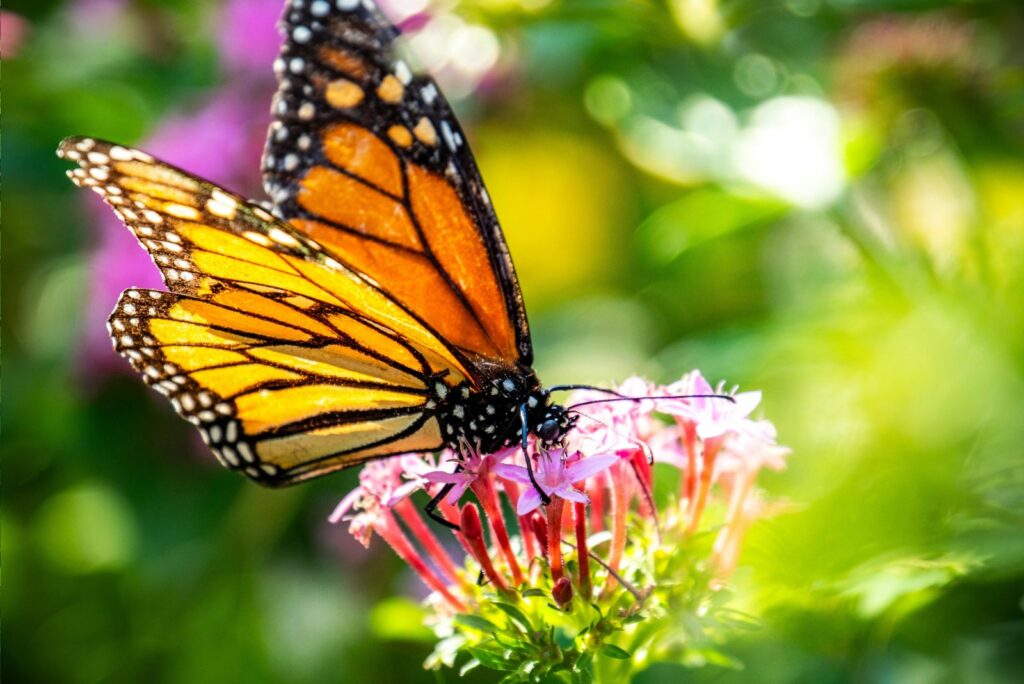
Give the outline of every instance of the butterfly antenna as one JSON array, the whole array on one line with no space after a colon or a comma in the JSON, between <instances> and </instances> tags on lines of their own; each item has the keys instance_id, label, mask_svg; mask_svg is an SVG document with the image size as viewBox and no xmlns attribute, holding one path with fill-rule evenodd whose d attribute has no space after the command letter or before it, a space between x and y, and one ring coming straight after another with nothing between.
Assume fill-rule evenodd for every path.
<instances>
[{"instance_id":1,"label":"butterfly antenna","mask_svg":"<svg viewBox=\"0 0 1024 684\"><path fill-rule=\"evenodd\" d=\"M596 386L583 384L563 384L561 385L556 385L548 388L549 393L550 392L580 390L587 390L605 393L613 395L617 397L621 397L628 398L623 395L613 390Z\"/></svg>"},{"instance_id":2,"label":"butterfly antenna","mask_svg":"<svg viewBox=\"0 0 1024 684\"><path fill-rule=\"evenodd\" d=\"M645 400L667 400L694 399L702 398L715 399L723 399L735 404L735 399L732 395L726 394L695 394L691 395L670 395L656 396L652 395L635 397L630 396L618 395L613 398L588 400L566 407L566 410L577 409L584 406L621 401L631 401L635 402Z\"/></svg>"}]
</instances>

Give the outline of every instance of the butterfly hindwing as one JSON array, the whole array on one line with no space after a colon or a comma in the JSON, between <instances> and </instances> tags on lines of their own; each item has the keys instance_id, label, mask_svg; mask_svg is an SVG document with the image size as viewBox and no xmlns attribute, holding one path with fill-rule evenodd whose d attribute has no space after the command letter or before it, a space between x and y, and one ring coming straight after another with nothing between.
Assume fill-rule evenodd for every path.
<instances>
[{"instance_id":1,"label":"butterfly hindwing","mask_svg":"<svg viewBox=\"0 0 1024 684\"><path fill-rule=\"evenodd\" d=\"M316 340L294 328L283 339L272 336L281 329L262 330L248 311L240 312L202 300L154 290L129 289L123 294L109 321L115 348L152 387L166 396L179 414L196 426L221 463L266 484L286 484L318 475L377 456L403 452L411 448L435 449L441 442L435 418L424 411L426 388L419 376L392 368L339 340Z\"/></svg>"},{"instance_id":2,"label":"butterfly hindwing","mask_svg":"<svg viewBox=\"0 0 1024 684\"><path fill-rule=\"evenodd\" d=\"M80 163L69 175L78 184L95 189L115 210L157 263L171 292L131 289L124 293L108 323L115 346L149 384L169 398L176 411L198 427L222 462L266 484L288 484L382 455L440 447L442 441L429 390L439 379L455 384L467 378L451 351L413 317L363 278L331 260L316 243L252 204L137 151L85 138L64 141L58 154Z\"/></svg>"},{"instance_id":3,"label":"butterfly hindwing","mask_svg":"<svg viewBox=\"0 0 1024 684\"><path fill-rule=\"evenodd\" d=\"M298 230L316 240L339 261L372 278L434 331L464 353L473 375L473 360L480 357L500 366L530 365L532 352L523 302L508 250L475 163L451 109L431 79L414 75L408 66L394 56L397 31L371 3L346 2L332 3L322 1L291 3L285 13L286 42L275 67L281 82L264 160L265 186L279 212Z\"/></svg>"}]
</instances>

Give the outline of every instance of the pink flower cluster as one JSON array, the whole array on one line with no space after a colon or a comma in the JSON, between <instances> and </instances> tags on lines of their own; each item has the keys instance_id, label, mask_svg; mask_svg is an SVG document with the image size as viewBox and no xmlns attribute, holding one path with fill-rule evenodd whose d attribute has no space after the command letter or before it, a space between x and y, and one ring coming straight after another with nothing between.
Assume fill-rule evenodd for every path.
<instances>
[{"instance_id":1,"label":"pink flower cluster","mask_svg":"<svg viewBox=\"0 0 1024 684\"><path fill-rule=\"evenodd\" d=\"M367 463L360 474L360 485L341 501L330 518L333 523L348 521L350 532L366 546L374 533L381 537L454 612L465 612L473 600L472 579L436 536L442 527L431 523L409 496L421 489L432 498L447 484L451 489L437 503L436 513L459 527L451 532L491 586L502 592L540 584L548 587L557 604L567 606L575 593L589 600L593 592L592 561L606 574L603 592L609 592L618 581L628 588L619 573L631 541L626 528L638 518L659 530L670 525L688 536L699 532L711 497L722 503L711 561L719 576L727 575L735 566L743 534L760 509L754 486L760 468L781 469L789 450L776 444L774 427L769 422L749 418L761 400L760 392L726 392L723 385L714 388L695 370L672 385L658 386L634 377L614 389L624 400L599 391L576 391L566 403L580 418L560 447L545 450L532 441L529 455L542 494L529 482L522 448L509 448L490 454L443 452L438 456L413 454ZM679 493L659 506L654 497L655 465L662 462L679 470ZM596 533L601 533L600 552L589 547ZM572 577L566 561L575 558ZM470 492L476 501L462 502Z\"/></svg>"}]
</instances>

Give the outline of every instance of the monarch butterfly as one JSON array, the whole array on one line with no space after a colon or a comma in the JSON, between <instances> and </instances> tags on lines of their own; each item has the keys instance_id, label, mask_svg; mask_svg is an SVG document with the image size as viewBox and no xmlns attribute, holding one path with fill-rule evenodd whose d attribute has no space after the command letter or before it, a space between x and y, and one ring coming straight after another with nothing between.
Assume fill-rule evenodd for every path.
<instances>
[{"instance_id":1,"label":"monarch butterfly","mask_svg":"<svg viewBox=\"0 0 1024 684\"><path fill-rule=\"evenodd\" d=\"M262 167L273 211L157 160L144 152L89 138L68 138L57 153L79 165L67 174L77 184L97 191L148 251L161 272L168 291L128 289L122 295L108 322L115 349L186 419L195 425L220 462L265 485L287 485L386 455L451 447L488 453L536 435L544 445L560 441L575 418L552 400L532 370L532 345L523 301L506 243L462 130L433 79L415 75L393 52L398 32L369 1L294 1L287 7L282 27L288 36L274 67L280 81Z\"/></svg>"}]
</instances>

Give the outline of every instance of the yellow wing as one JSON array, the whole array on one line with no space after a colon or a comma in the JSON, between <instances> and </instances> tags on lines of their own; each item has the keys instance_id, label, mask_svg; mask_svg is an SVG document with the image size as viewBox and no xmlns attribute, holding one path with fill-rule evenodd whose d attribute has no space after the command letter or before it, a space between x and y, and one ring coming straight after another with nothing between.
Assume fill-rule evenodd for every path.
<instances>
[{"instance_id":1,"label":"yellow wing","mask_svg":"<svg viewBox=\"0 0 1024 684\"><path fill-rule=\"evenodd\" d=\"M437 382L452 388L469 377L455 353L415 317L364 277L324 254L318 244L277 219L258 206L134 150L84 137L63 141L57 154L80 164L68 174L76 184L96 190L138 238L159 267L170 292L130 289L123 294L108 323L116 350L188 420L197 426L221 462L265 484L288 484L380 456L443 446L434 402Z\"/></svg>"}]
</instances>

